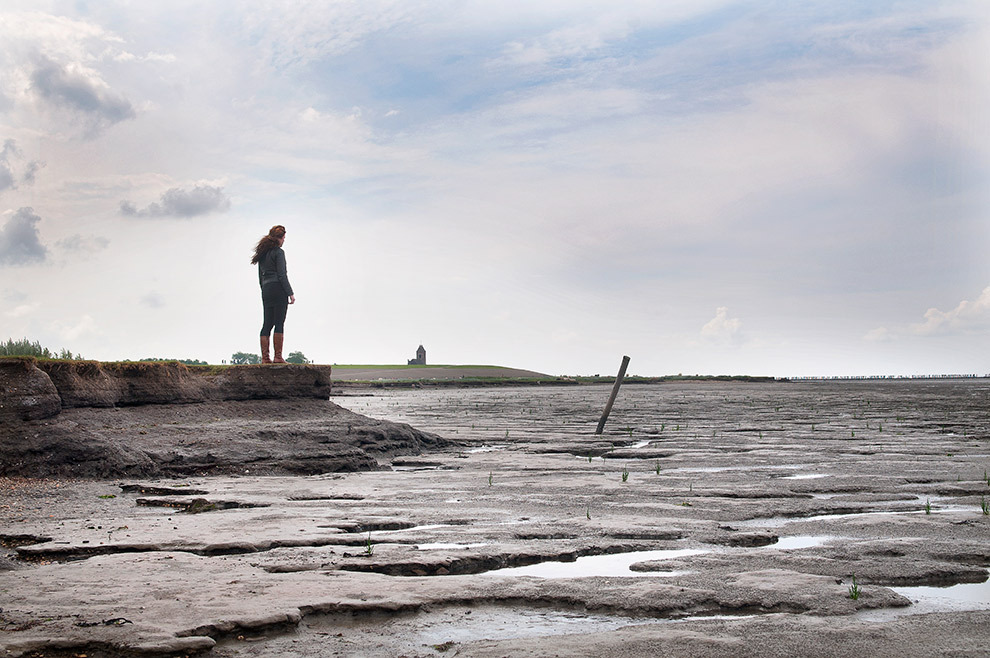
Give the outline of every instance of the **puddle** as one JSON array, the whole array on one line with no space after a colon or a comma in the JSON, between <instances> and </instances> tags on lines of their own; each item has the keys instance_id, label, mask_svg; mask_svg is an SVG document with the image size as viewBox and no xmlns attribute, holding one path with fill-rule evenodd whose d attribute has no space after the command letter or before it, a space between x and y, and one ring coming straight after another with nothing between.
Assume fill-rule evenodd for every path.
<instances>
[{"instance_id":1,"label":"puddle","mask_svg":"<svg viewBox=\"0 0 990 658\"><path fill-rule=\"evenodd\" d=\"M416 544L416 548L419 550L446 550L469 549L487 546L489 543L476 543L464 544L454 543L437 542L433 543Z\"/></svg>"},{"instance_id":2,"label":"puddle","mask_svg":"<svg viewBox=\"0 0 990 658\"><path fill-rule=\"evenodd\" d=\"M639 563L668 560L716 552L729 552L743 550L797 550L821 546L837 537L826 535L803 535L780 538L778 542L760 547L727 547L715 549L665 549L580 557L576 560L568 562L551 561L530 565L493 570L479 575L507 577L568 578L591 577L668 577L686 575L694 572L683 570L656 570L640 571L631 569L632 565Z\"/></svg>"},{"instance_id":3,"label":"puddle","mask_svg":"<svg viewBox=\"0 0 990 658\"><path fill-rule=\"evenodd\" d=\"M778 542L759 548L774 550L794 550L810 548L821 546L838 537L823 535L815 535L813 536L801 536L781 537Z\"/></svg>"},{"instance_id":4,"label":"puddle","mask_svg":"<svg viewBox=\"0 0 990 658\"><path fill-rule=\"evenodd\" d=\"M784 479L805 480L825 478L829 476L826 474L812 474L799 474L784 476L778 479Z\"/></svg>"},{"instance_id":5,"label":"puddle","mask_svg":"<svg viewBox=\"0 0 990 658\"><path fill-rule=\"evenodd\" d=\"M856 616L867 621L886 621L907 615L925 614L936 612L955 612L981 610L990 610L990 580L980 583L965 583L944 587L924 586L902 587L889 587L894 591L911 600L913 605L903 608L864 611Z\"/></svg>"},{"instance_id":6,"label":"puddle","mask_svg":"<svg viewBox=\"0 0 990 658\"><path fill-rule=\"evenodd\" d=\"M480 446L482 447L471 448L464 451L466 453L481 453L498 451L503 450L508 446L504 445L497 445L487 446Z\"/></svg>"},{"instance_id":7,"label":"puddle","mask_svg":"<svg viewBox=\"0 0 990 658\"><path fill-rule=\"evenodd\" d=\"M807 465L794 464L786 465L776 465L754 464L752 465L747 465L716 467L681 467L669 469L668 473L676 472L683 473L712 473L736 471L792 470L800 470L807 467Z\"/></svg>"},{"instance_id":8,"label":"puddle","mask_svg":"<svg viewBox=\"0 0 990 658\"><path fill-rule=\"evenodd\" d=\"M391 530L384 530L376 532L376 536L379 536L383 534L391 535L391 534L415 532L417 531L430 530L455 527L453 524L427 524L423 525L419 525L406 528Z\"/></svg>"},{"instance_id":9,"label":"puddle","mask_svg":"<svg viewBox=\"0 0 990 658\"><path fill-rule=\"evenodd\" d=\"M631 570L630 566L635 563L679 558L711 552L710 550L692 549L670 549L665 550L639 551L606 555L583 556L572 562L545 562L531 565L494 570L481 575L504 577L515 577L528 576L540 578L611 577L671 576L686 573L670 571L663 572L651 571L640 572Z\"/></svg>"},{"instance_id":10,"label":"puddle","mask_svg":"<svg viewBox=\"0 0 990 658\"><path fill-rule=\"evenodd\" d=\"M869 511L849 513L822 514L811 516L797 516L758 518L732 523L737 528L777 528L791 523L862 518L873 516L881 516L926 515L924 509L911 507L900 510L876 511ZM974 506L952 505L943 505L932 503L931 514L963 512L974 511Z\"/></svg>"},{"instance_id":11,"label":"puddle","mask_svg":"<svg viewBox=\"0 0 990 658\"><path fill-rule=\"evenodd\" d=\"M631 446L632 450L633 449L643 448L651 445L655 441L651 440L644 440L636 443Z\"/></svg>"},{"instance_id":12,"label":"puddle","mask_svg":"<svg viewBox=\"0 0 990 658\"><path fill-rule=\"evenodd\" d=\"M593 613L582 610L562 610L551 608L525 608L487 605L483 606L454 606L413 614L383 615L373 614L316 616L304 619L295 635L271 639L265 646L276 650L284 642L287 649L297 656L298 645L289 643L311 633L329 638L320 640L319 646L325 650L330 646L340 651L333 655L361 655L359 647L382 647L385 641L393 655L441 655L448 643L466 644L484 640L502 640L531 638L570 634L586 634L612 631L628 626L645 624L676 623L681 620L634 617ZM327 645L339 636L343 628L344 636L339 646ZM239 643L224 643L234 647Z\"/></svg>"}]
</instances>

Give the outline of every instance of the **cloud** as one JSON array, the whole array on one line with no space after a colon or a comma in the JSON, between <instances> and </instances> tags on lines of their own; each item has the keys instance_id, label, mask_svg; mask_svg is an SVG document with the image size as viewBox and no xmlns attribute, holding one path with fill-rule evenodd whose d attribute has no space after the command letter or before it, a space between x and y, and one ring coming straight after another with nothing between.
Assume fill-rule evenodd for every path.
<instances>
[{"instance_id":1,"label":"cloud","mask_svg":"<svg viewBox=\"0 0 990 658\"><path fill-rule=\"evenodd\" d=\"M924 315L924 322L910 325L910 332L916 335L929 336L968 333L972 331L985 329L990 323L990 285L982 291L976 300L971 302L966 300L961 301L956 307L948 311L942 311L936 308L929 308Z\"/></svg>"},{"instance_id":2,"label":"cloud","mask_svg":"<svg viewBox=\"0 0 990 658\"><path fill-rule=\"evenodd\" d=\"M714 342L729 344L738 342L742 323L739 318L728 318L728 308L723 306L716 309L716 315L702 327L700 333L703 339Z\"/></svg>"},{"instance_id":3,"label":"cloud","mask_svg":"<svg viewBox=\"0 0 990 658\"><path fill-rule=\"evenodd\" d=\"M55 329L63 340L74 340L85 334L90 334L98 332L98 327L93 318L89 315L83 315L74 324L66 324L61 322L55 323Z\"/></svg>"},{"instance_id":4,"label":"cloud","mask_svg":"<svg viewBox=\"0 0 990 658\"><path fill-rule=\"evenodd\" d=\"M24 265L43 262L46 258L48 249L41 243L39 233L36 224L42 219L29 207L21 207L0 229L0 266L9 265Z\"/></svg>"},{"instance_id":5,"label":"cloud","mask_svg":"<svg viewBox=\"0 0 990 658\"><path fill-rule=\"evenodd\" d=\"M126 216L137 217L170 217L189 218L214 212L224 212L230 208L230 199L224 193L222 187L218 187L206 185L197 185L191 190L186 190L179 188L171 188L161 195L161 201L150 203L145 209L138 209L132 202L124 200L120 204L120 213Z\"/></svg>"},{"instance_id":6,"label":"cloud","mask_svg":"<svg viewBox=\"0 0 990 658\"><path fill-rule=\"evenodd\" d=\"M24 159L14 139L6 139L3 143L3 147L0 151L0 192L17 188L18 183L26 183L30 184L34 182L36 172L44 165L38 161L32 161L25 164L20 172L16 170L20 168L20 161Z\"/></svg>"},{"instance_id":7,"label":"cloud","mask_svg":"<svg viewBox=\"0 0 990 658\"><path fill-rule=\"evenodd\" d=\"M898 335L885 327L878 327L868 332L863 338L869 342L890 342L898 339Z\"/></svg>"},{"instance_id":8,"label":"cloud","mask_svg":"<svg viewBox=\"0 0 990 658\"><path fill-rule=\"evenodd\" d=\"M136 116L134 108L127 99L111 91L108 86L96 72L76 65L63 66L52 60L42 56L30 77L32 89L41 100L54 109L63 110L82 118L89 127L91 133L97 133L107 127Z\"/></svg>"},{"instance_id":9,"label":"cloud","mask_svg":"<svg viewBox=\"0 0 990 658\"><path fill-rule=\"evenodd\" d=\"M166 304L164 297L156 291L151 291L141 297L139 301L142 305L151 308L156 309L164 307Z\"/></svg>"},{"instance_id":10,"label":"cloud","mask_svg":"<svg viewBox=\"0 0 990 658\"><path fill-rule=\"evenodd\" d=\"M40 307L40 303L38 302L27 304L20 304L4 312L5 317L16 318L25 317L31 314Z\"/></svg>"},{"instance_id":11,"label":"cloud","mask_svg":"<svg viewBox=\"0 0 990 658\"><path fill-rule=\"evenodd\" d=\"M101 236L84 236L80 234L75 234L62 239L55 243L55 246L65 251L93 252L105 249L109 244L109 239Z\"/></svg>"}]
</instances>

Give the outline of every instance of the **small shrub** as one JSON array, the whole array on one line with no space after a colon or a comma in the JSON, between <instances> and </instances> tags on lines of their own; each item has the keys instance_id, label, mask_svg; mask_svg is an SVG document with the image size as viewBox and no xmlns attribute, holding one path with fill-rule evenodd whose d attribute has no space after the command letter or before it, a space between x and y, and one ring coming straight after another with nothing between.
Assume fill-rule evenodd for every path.
<instances>
[{"instance_id":1,"label":"small shrub","mask_svg":"<svg viewBox=\"0 0 990 658\"><path fill-rule=\"evenodd\" d=\"M862 591L861 587L858 584L855 576L853 573L852 578L852 583L849 587L849 598L853 600L857 600L860 598Z\"/></svg>"},{"instance_id":2,"label":"small shrub","mask_svg":"<svg viewBox=\"0 0 990 658\"><path fill-rule=\"evenodd\" d=\"M625 468L624 467L621 478L623 483L627 482L629 475L629 471Z\"/></svg>"}]
</instances>

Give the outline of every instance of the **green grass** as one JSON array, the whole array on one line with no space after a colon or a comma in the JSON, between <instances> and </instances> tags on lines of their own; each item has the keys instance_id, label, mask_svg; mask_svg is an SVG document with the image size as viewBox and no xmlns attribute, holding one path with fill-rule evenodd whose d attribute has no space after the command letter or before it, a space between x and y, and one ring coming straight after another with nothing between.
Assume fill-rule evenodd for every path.
<instances>
[{"instance_id":1,"label":"green grass","mask_svg":"<svg viewBox=\"0 0 990 658\"><path fill-rule=\"evenodd\" d=\"M852 576L852 583L849 587L849 598L853 600L858 600L862 594L862 590L858 583L854 574Z\"/></svg>"}]
</instances>

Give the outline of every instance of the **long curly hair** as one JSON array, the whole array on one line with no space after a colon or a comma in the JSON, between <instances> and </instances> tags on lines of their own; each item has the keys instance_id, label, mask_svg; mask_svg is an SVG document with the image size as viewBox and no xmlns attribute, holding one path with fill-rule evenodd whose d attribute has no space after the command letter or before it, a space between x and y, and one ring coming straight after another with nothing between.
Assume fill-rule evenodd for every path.
<instances>
[{"instance_id":1,"label":"long curly hair","mask_svg":"<svg viewBox=\"0 0 990 658\"><path fill-rule=\"evenodd\" d=\"M279 241L286 233L285 227L281 225L275 225L270 229L269 233L260 239L255 248L254 254L251 260L251 264L256 264L272 249L280 246Z\"/></svg>"}]
</instances>

